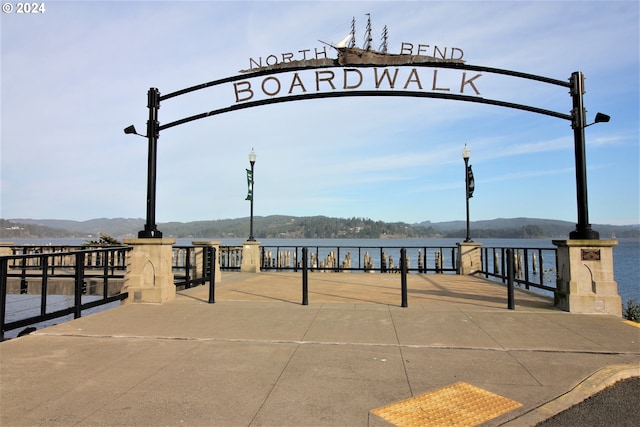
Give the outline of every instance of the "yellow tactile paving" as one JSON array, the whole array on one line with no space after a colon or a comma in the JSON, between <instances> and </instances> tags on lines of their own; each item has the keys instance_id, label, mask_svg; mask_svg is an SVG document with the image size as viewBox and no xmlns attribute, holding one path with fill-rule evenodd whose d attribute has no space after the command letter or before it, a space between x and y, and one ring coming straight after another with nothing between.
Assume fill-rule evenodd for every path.
<instances>
[{"instance_id":1,"label":"yellow tactile paving","mask_svg":"<svg viewBox=\"0 0 640 427\"><path fill-rule=\"evenodd\" d=\"M436 390L376 409L370 412L399 427L406 426L476 426L523 405L520 403L463 382L459 382Z\"/></svg>"},{"instance_id":2,"label":"yellow tactile paving","mask_svg":"<svg viewBox=\"0 0 640 427\"><path fill-rule=\"evenodd\" d=\"M625 323L635 327L640 328L640 323L634 321L628 320L626 320L622 322Z\"/></svg>"}]
</instances>

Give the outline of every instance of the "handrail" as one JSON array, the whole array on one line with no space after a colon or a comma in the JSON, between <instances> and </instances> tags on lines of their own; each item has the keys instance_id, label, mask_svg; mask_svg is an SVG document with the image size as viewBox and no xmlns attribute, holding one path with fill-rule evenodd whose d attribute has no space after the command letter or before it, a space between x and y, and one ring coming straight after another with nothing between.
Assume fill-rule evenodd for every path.
<instances>
[{"instance_id":1,"label":"handrail","mask_svg":"<svg viewBox=\"0 0 640 427\"><path fill-rule=\"evenodd\" d=\"M4 340L5 332L72 314L77 318L81 317L82 311L91 308L127 298L128 293L121 291L122 284L112 286L115 279L123 282L125 265L125 253L132 248L124 246L111 246L89 249L69 250L62 252L28 253L0 256L0 340ZM7 305L9 292L17 294L28 294L30 290L39 297L39 314L7 322ZM74 296L72 305L59 310L51 311L49 295L53 295L54 279L64 279L57 289L65 294ZM29 286L29 280L40 282L40 287ZM87 301L87 295L94 295L101 298L91 301ZM63 285L72 278L73 290ZM14 283L10 283L12 278Z\"/></svg>"},{"instance_id":2,"label":"handrail","mask_svg":"<svg viewBox=\"0 0 640 427\"><path fill-rule=\"evenodd\" d=\"M508 280L508 258L513 256L514 276L514 284L523 285L528 291L531 287L554 293L558 290L555 286L557 274L557 248L525 248L503 247L481 247L481 262L482 268L477 272L488 278L495 278L506 284ZM551 267L545 267L546 263L545 259L552 258L553 262Z\"/></svg>"},{"instance_id":3,"label":"handrail","mask_svg":"<svg viewBox=\"0 0 640 427\"><path fill-rule=\"evenodd\" d=\"M215 281L215 265L216 249L212 246L200 246L181 245L177 246L173 246L173 259L172 268L174 275L174 285L178 288L189 288L200 285L203 285L208 282Z\"/></svg>"},{"instance_id":4,"label":"handrail","mask_svg":"<svg viewBox=\"0 0 640 427\"><path fill-rule=\"evenodd\" d=\"M331 271L376 272L387 273L400 271L400 252L403 247L407 249L408 272L427 273L455 273L457 269L457 246L343 246L320 245L318 246L307 246L309 253L310 271ZM301 268L302 246L293 245L261 246L261 270L286 270L297 271ZM416 263L411 265L412 259Z\"/></svg>"}]
</instances>

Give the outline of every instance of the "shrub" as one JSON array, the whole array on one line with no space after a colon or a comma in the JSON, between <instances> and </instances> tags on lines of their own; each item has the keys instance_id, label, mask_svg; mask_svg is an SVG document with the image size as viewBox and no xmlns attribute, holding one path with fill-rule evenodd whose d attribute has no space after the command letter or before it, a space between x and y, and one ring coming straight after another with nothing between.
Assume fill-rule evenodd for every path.
<instances>
[{"instance_id":1,"label":"shrub","mask_svg":"<svg viewBox=\"0 0 640 427\"><path fill-rule=\"evenodd\" d=\"M623 317L629 320L640 323L640 303L633 299L630 299L627 301L626 308L623 304Z\"/></svg>"}]
</instances>

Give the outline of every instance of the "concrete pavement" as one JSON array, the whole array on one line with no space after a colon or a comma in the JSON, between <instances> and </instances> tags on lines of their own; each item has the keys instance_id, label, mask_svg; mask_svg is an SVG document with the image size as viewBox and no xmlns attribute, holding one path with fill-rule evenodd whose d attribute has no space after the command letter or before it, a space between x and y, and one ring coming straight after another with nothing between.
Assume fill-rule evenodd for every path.
<instances>
[{"instance_id":1,"label":"concrete pavement","mask_svg":"<svg viewBox=\"0 0 640 427\"><path fill-rule=\"evenodd\" d=\"M616 380L640 374L640 329L613 316L572 314L554 310L549 299L516 290L516 310L507 310L506 287L482 279L452 275L408 275L409 307L402 309L399 274L311 273L309 277L309 306L301 306L301 274L298 273L223 273L222 282L216 285L216 304L207 304L207 286L181 291L175 301L161 305L130 304L52 327L0 344L0 425L63 425L348 426L419 425L438 425L444 422L461 425L533 425L564 410ZM462 399L451 408L453 394Z\"/></svg>"}]
</instances>

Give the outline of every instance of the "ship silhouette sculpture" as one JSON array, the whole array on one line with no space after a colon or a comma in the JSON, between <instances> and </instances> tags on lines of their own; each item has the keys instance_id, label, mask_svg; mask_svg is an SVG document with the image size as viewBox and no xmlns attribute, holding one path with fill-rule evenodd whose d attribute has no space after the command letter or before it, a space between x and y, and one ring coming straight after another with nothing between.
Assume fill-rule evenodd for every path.
<instances>
[{"instance_id":1,"label":"ship silhouette sculpture","mask_svg":"<svg viewBox=\"0 0 640 427\"><path fill-rule=\"evenodd\" d=\"M336 44L319 41L337 51L337 58L320 58L299 60L283 61L275 64L258 67L247 70L239 70L243 73L248 73L276 69L334 66L347 66L351 65L366 66L397 66L430 63L465 63L462 59L438 57L428 55L394 54L388 53L388 30L385 24L382 33L382 43L378 51L372 49L371 21L369 13L365 33L365 41L363 47L359 48L355 46L355 18L352 19L351 30L347 36Z\"/></svg>"}]
</instances>

